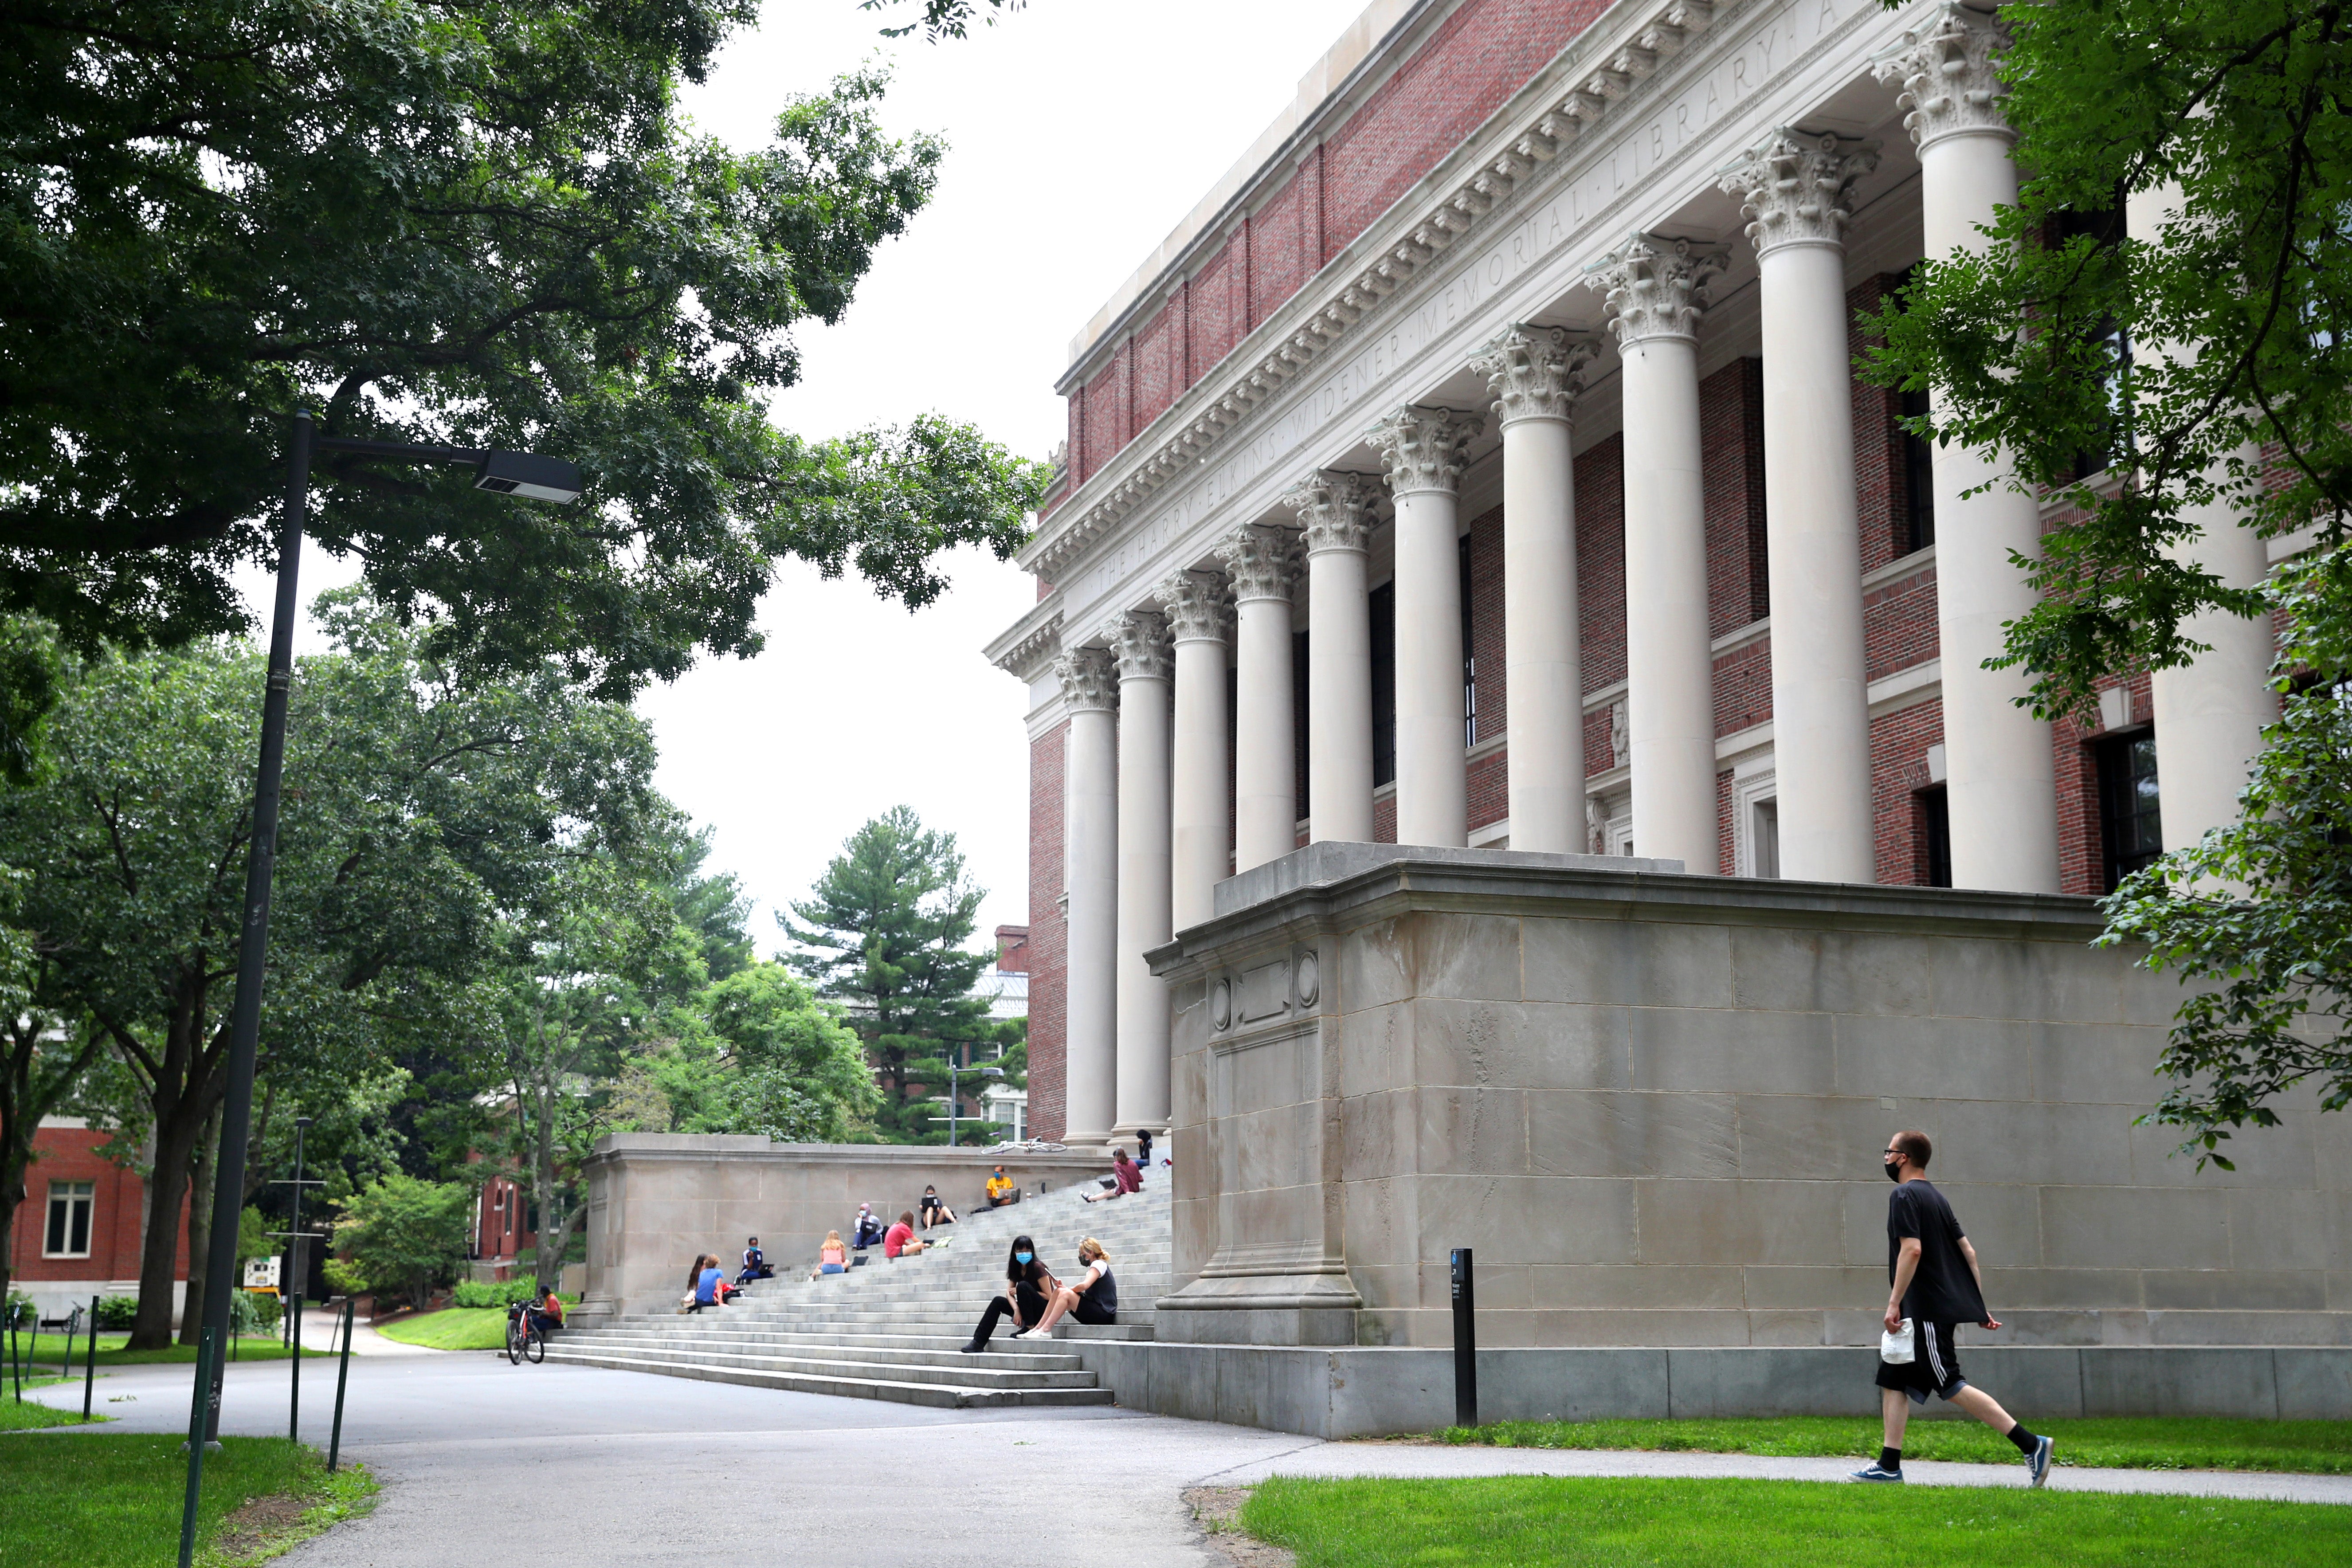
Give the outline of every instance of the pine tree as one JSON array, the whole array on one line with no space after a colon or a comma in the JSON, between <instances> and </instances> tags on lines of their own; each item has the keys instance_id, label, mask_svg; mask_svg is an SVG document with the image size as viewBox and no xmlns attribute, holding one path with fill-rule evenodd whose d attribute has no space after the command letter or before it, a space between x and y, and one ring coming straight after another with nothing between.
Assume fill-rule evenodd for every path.
<instances>
[{"instance_id":1,"label":"pine tree","mask_svg":"<svg viewBox=\"0 0 2352 1568\"><path fill-rule=\"evenodd\" d=\"M953 835L925 829L912 808L901 805L866 824L850 837L807 898L777 919L797 950L788 961L825 996L842 1003L880 1079L885 1099L876 1124L887 1142L917 1142L938 1136L928 1100L908 1103L909 1084L929 1085L909 1068L938 1060L967 1042L995 1039L986 997L973 995L974 984L994 960L987 950L965 950L986 891L969 881Z\"/></svg>"}]
</instances>

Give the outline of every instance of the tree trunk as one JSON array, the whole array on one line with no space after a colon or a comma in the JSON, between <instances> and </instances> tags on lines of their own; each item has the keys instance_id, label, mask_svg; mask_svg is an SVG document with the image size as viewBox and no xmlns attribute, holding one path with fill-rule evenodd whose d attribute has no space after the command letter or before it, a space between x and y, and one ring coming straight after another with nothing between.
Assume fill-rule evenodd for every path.
<instances>
[{"instance_id":1,"label":"tree trunk","mask_svg":"<svg viewBox=\"0 0 2352 1568\"><path fill-rule=\"evenodd\" d=\"M180 1219L188 1192L200 1128L158 1124L154 1134L155 1158L147 1187L150 1199L142 1251L138 1306L128 1348L137 1350L164 1349L172 1345L172 1295L177 1269Z\"/></svg>"},{"instance_id":2,"label":"tree trunk","mask_svg":"<svg viewBox=\"0 0 2352 1568\"><path fill-rule=\"evenodd\" d=\"M197 1147L194 1169L190 1186L189 1253L186 1290L180 1331L180 1343L189 1346L200 1344L204 1300L206 1289L220 1142L220 1112L217 1107L207 1116Z\"/></svg>"}]
</instances>

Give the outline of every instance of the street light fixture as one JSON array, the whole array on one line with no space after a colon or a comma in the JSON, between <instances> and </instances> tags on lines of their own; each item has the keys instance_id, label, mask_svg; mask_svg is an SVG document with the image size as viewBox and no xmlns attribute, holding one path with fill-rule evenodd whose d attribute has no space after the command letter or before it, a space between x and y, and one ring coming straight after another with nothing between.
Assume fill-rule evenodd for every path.
<instances>
[{"instance_id":1,"label":"street light fixture","mask_svg":"<svg viewBox=\"0 0 2352 1568\"><path fill-rule=\"evenodd\" d=\"M179 1558L181 1568L191 1565L205 1449L217 1435L222 1371L220 1347L227 1334L250 1121L287 721L290 698L293 628L299 616L298 577L313 451L335 451L402 462L472 467L477 489L569 504L584 488L579 468L566 460L534 454L318 437L310 412L298 409L292 419L287 497L283 513L237 972L199 1345L190 1420L189 1464Z\"/></svg>"}]
</instances>

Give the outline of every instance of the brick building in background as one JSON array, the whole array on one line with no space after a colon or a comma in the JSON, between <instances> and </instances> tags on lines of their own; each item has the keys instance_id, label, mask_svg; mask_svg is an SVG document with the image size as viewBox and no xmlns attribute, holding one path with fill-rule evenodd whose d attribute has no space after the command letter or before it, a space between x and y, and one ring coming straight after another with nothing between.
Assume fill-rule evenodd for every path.
<instances>
[{"instance_id":1,"label":"brick building in background","mask_svg":"<svg viewBox=\"0 0 2352 1568\"><path fill-rule=\"evenodd\" d=\"M2009 559L2054 520L1979 460L1908 436L1904 395L1854 381L1846 366L1911 265L1968 240L2013 180L1988 16L1958 6L1830 0L1778 9L1701 0L1378 0L1303 81L1297 100L1076 338L1065 379L1069 438L1024 562L1041 597L986 653L1031 689L1032 1118L1040 1135L1102 1139L1164 1118L1166 1042L1144 953L1202 917L1213 882L1323 837L1653 857L1727 876L2086 895L2228 816L2270 705L2266 626L2200 624L2216 652L2155 682L2112 683L2095 723L2042 723L2014 707L2020 674L1984 670L2025 591ZM2285 552L2224 527L2199 547L2225 579L2249 582ZM1511 623L1512 567L1524 560L1523 626ZM1512 691L1513 667L1542 675L1542 691Z\"/></svg>"},{"instance_id":2,"label":"brick building in background","mask_svg":"<svg viewBox=\"0 0 2352 1568\"><path fill-rule=\"evenodd\" d=\"M35 1160L27 1174L26 1202L18 1208L10 1249L11 1288L32 1298L43 1318L60 1316L99 1296L135 1295L139 1287L140 1260L146 1219L146 1184L136 1170L117 1164L105 1155L113 1133L89 1129L80 1118L46 1117L34 1134ZM178 1246L174 1273L173 1321L184 1300L188 1263L185 1201L177 1218Z\"/></svg>"}]
</instances>

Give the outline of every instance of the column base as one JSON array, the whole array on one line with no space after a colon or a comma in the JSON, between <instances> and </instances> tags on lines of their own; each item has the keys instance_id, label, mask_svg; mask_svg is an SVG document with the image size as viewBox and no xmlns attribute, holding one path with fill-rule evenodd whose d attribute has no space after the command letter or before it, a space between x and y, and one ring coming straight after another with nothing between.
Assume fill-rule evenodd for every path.
<instances>
[{"instance_id":1,"label":"column base","mask_svg":"<svg viewBox=\"0 0 2352 1568\"><path fill-rule=\"evenodd\" d=\"M1204 1276L1156 1302L1155 1340L1167 1342L1310 1346L1355 1345L1362 1300L1342 1268L1339 1272L1309 1274Z\"/></svg>"}]
</instances>

